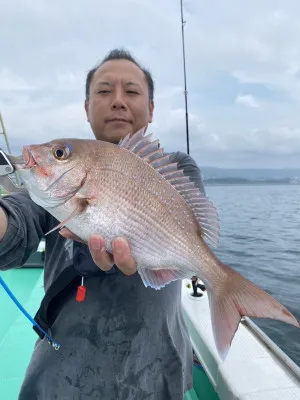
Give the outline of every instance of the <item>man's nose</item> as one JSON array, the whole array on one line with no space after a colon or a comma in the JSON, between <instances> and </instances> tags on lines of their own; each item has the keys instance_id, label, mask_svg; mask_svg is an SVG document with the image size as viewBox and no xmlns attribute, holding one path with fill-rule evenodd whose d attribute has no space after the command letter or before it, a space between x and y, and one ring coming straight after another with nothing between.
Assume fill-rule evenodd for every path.
<instances>
[{"instance_id":1,"label":"man's nose","mask_svg":"<svg viewBox=\"0 0 300 400\"><path fill-rule=\"evenodd\" d=\"M123 96L121 93L116 93L111 105L112 109L121 109L126 110L127 108L124 97Z\"/></svg>"}]
</instances>

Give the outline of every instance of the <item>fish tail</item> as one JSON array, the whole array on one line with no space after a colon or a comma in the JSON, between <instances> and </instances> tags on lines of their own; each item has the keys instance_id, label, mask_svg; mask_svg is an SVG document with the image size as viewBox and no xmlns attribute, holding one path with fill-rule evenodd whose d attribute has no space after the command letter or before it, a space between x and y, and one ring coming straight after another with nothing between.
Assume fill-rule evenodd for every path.
<instances>
[{"instance_id":1,"label":"fish tail","mask_svg":"<svg viewBox=\"0 0 300 400\"><path fill-rule=\"evenodd\" d=\"M236 331L237 331L240 320L244 316L260 318L270 318L282 321L295 326L299 328L300 326L295 317L282 305L270 295L255 285L230 267L218 261L222 270L225 274L226 278L213 286L208 292L210 306L212 319L212 325L216 346L220 356L223 360L225 359Z\"/></svg>"}]
</instances>

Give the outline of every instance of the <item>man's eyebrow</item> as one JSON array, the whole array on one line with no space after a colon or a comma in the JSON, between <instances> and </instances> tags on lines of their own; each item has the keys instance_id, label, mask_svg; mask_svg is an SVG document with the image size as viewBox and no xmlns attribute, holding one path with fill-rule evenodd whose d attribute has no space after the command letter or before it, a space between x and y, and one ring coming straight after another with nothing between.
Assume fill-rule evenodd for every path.
<instances>
[{"instance_id":1,"label":"man's eyebrow","mask_svg":"<svg viewBox=\"0 0 300 400\"><path fill-rule=\"evenodd\" d=\"M130 82L126 82L126 86L141 86L139 84L135 82L129 81Z\"/></svg>"},{"instance_id":2,"label":"man's eyebrow","mask_svg":"<svg viewBox=\"0 0 300 400\"><path fill-rule=\"evenodd\" d=\"M113 84L111 82L107 81L99 81L96 86L99 87L97 86L102 86L111 87ZM140 84L136 82L130 81L129 81L125 83L125 86L130 87L139 87L140 89Z\"/></svg>"},{"instance_id":3,"label":"man's eyebrow","mask_svg":"<svg viewBox=\"0 0 300 400\"><path fill-rule=\"evenodd\" d=\"M97 86L103 85L107 86L111 86L111 83L107 81L101 81L97 83Z\"/></svg>"}]
</instances>

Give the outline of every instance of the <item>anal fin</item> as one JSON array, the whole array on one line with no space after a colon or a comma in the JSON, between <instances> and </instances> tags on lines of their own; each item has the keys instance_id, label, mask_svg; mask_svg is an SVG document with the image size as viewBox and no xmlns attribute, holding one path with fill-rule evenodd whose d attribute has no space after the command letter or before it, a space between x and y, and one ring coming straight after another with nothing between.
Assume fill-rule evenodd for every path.
<instances>
[{"instance_id":1,"label":"anal fin","mask_svg":"<svg viewBox=\"0 0 300 400\"><path fill-rule=\"evenodd\" d=\"M183 271L176 269L154 269L146 268L138 266L137 269L145 286L148 287L148 286L157 290L162 288L172 281L180 280L192 277L195 273L187 271Z\"/></svg>"}]
</instances>

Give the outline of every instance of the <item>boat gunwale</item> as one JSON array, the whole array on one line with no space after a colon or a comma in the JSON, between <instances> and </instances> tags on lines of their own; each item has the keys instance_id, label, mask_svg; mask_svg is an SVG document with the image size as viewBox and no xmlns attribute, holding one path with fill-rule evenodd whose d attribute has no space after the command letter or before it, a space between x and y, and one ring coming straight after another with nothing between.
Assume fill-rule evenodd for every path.
<instances>
[{"instance_id":1,"label":"boat gunwale","mask_svg":"<svg viewBox=\"0 0 300 400\"><path fill-rule=\"evenodd\" d=\"M300 368L277 344L265 333L263 331L256 323L246 316L242 318L241 323L261 342L282 365L286 369L296 378L299 383L300 381Z\"/></svg>"}]
</instances>

